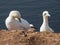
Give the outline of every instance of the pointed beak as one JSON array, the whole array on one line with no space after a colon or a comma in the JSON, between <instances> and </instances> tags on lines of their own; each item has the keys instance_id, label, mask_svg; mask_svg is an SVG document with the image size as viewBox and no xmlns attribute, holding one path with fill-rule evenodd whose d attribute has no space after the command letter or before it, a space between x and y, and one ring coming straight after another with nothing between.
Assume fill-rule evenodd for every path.
<instances>
[{"instance_id":1,"label":"pointed beak","mask_svg":"<svg viewBox=\"0 0 60 45\"><path fill-rule=\"evenodd\" d=\"M22 21L20 20L22 19L18 18L20 22Z\"/></svg>"},{"instance_id":2,"label":"pointed beak","mask_svg":"<svg viewBox=\"0 0 60 45\"><path fill-rule=\"evenodd\" d=\"M50 17L50 14L47 15Z\"/></svg>"}]
</instances>

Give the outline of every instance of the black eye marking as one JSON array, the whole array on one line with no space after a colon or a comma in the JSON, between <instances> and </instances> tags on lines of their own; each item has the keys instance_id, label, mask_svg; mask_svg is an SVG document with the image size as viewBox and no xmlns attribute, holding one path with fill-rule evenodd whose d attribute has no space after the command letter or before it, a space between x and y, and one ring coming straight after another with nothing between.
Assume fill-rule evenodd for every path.
<instances>
[{"instance_id":1,"label":"black eye marking","mask_svg":"<svg viewBox=\"0 0 60 45\"><path fill-rule=\"evenodd\" d=\"M46 15L46 14L47 13L43 14Z\"/></svg>"}]
</instances>

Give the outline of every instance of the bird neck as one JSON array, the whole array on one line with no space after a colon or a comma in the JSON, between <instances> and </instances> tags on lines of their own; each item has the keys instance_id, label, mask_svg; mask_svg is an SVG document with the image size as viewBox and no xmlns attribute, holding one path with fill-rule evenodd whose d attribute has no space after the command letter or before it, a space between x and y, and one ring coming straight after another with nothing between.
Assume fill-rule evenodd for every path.
<instances>
[{"instance_id":1,"label":"bird neck","mask_svg":"<svg viewBox=\"0 0 60 45\"><path fill-rule=\"evenodd\" d=\"M48 16L43 16L43 24L47 26L48 26Z\"/></svg>"}]
</instances>

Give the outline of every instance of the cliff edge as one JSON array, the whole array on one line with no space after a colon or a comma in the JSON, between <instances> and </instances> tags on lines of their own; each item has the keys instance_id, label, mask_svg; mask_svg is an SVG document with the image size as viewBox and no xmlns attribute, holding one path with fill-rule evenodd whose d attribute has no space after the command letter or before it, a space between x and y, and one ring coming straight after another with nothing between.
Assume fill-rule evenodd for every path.
<instances>
[{"instance_id":1,"label":"cliff edge","mask_svg":"<svg viewBox=\"0 0 60 45\"><path fill-rule=\"evenodd\" d=\"M0 45L60 45L60 33L56 33L46 32L34 32L34 30L30 30L26 31L22 30L0 30Z\"/></svg>"}]
</instances>

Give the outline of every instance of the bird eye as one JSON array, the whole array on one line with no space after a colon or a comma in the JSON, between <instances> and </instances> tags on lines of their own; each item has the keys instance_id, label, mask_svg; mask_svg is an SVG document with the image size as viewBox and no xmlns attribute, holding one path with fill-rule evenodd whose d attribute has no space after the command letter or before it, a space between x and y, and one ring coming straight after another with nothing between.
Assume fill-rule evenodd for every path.
<instances>
[{"instance_id":1,"label":"bird eye","mask_svg":"<svg viewBox=\"0 0 60 45\"><path fill-rule=\"evenodd\" d=\"M47 13L43 14L46 15L46 14Z\"/></svg>"}]
</instances>

